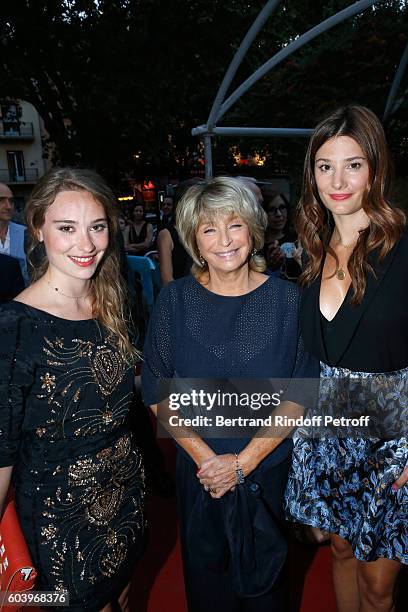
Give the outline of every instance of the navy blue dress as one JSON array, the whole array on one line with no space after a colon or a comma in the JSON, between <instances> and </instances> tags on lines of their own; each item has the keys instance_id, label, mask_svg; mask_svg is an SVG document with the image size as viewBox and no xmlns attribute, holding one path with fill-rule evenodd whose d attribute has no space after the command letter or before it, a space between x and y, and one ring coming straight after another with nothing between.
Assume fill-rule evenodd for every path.
<instances>
[{"instance_id":1,"label":"navy blue dress","mask_svg":"<svg viewBox=\"0 0 408 612\"><path fill-rule=\"evenodd\" d=\"M158 380L168 378L221 379L228 378L264 379L271 378L311 378L318 375L318 362L305 351L299 332L299 291L291 283L272 277L253 291L241 296L220 296L209 291L191 275L173 282L163 288L151 320L145 345L142 372L143 392L145 404L157 404L159 400ZM277 586L286 555L286 545L281 523L283 512L282 504L293 440L284 440L257 468L244 483L218 500L206 493L196 477L196 465L184 451L178 454L177 478L184 573L189 610L196 612L228 612L239 609L241 597L252 598L256 610L287 610L283 590ZM240 452L248 443L250 439L208 437L205 441L218 454Z\"/></svg>"},{"instance_id":2,"label":"navy blue dress","mask_svg":"<svg viewBox=\"0 0 408 612\"><path fill-rule=\"evenodd\" d=\"M296 286L271 276L258 288L242 296L224 296L213 293L200 284L192 275L165 285L162 290L150 323L144 350L144 362L142 366L143 398L146 404L150 405L158 403L158 380L168 378L215 379L228 378L267 379L312 378L318 374L318 363L305 351L299 328L299 305L300 295ZM206 441L216 453L240 452L248 443L248 439L227 439L213 438ZM290 454L293 442L288 439L263 461L262 467L277 464Z\"/></svg>"},{"instance_id":3,"label":"navy blue dress","mask_svg":"<svg viewBox=\"0 0 408 612\"><path fill-rule=\"evenodd\" d=\"M325 439L298 439L295 443L286 496L286 511L289 518L339 535L350 542L356 558L367 562L386 557L408 565L408 485L395 492L391 486L408 465L408 440L403 429L396 428L402 436L395 439L382 439L378 436L346 438L330 436ZM406 417L408 406L408 287L406 280L408 265L408 232L406 229L399 241L381 263L374 252L368 257L376 275L369 274L363 301L357 307L350 304L351 290L347 295L337 314L331 322L325 321L319 311L320 277L304 291L302 302L302 330L307 349L321 361L321 376L329 382L322 387L330 393L320 399L326 402L325 410L338 403L339 381L347 381L351 387L357 380L364 381L364 392L376 398L376 409L384 420L391 418L391 425ZM362 399L368 407L367 394Z\"/></svg>"},{"instance_id":4,"label":"navy blue dress","mask_svg":"<svg viewBox=\"0 0 408 612\"><path fill-rule=\"evenodd\" d=\"M140 450L134 445L127 421L133 390L134 369L121 358L104 329L96 320L69 321L17 302L11 302L0 308L1 351L0 356L0 467L12 466L16 505L22 528L38 573L36 589L48 591L68 591L70 596L69 611L99 611L126 585L142 547L144 524L143 512L144 480Z\"/></svg>"}]
</instances>

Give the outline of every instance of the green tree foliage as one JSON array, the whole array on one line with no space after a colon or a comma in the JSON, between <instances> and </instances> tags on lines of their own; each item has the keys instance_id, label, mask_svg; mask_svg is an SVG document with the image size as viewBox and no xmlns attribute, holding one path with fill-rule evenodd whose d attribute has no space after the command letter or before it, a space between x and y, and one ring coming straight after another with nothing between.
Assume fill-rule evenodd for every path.
<instances>
[{"instance_id":1,"label":"green tree foliage","mask_svg":"<svg viewBox=\"0 0 408 612\"><path fill-rule=\"evenodd\" d=\"M319 119L341 104L356 103L368 106L382 117L391 85L403 52L408 42L408 2L395 1L382 2L326 32L303 47L258 82L236 105L226 117L226 123L249 125L280 127L313 127ZM346 0L332 0L324 3L312 1L293 2L289 1L281 3L281 10L266 25L252 51L253 67L257 67L286 44L325 19L351 4ZM408 125L408 74L407 70L399 91L401 106L386 126L398 172L406 176L408 172L407 141L406 136ZM281 169L299 177L307 141L299 139L283 140L274 139L267 144L272 168ZM281 34L277 39L276 32Z\"/></svg>"},{"instance_id":2,"label":"green tree foliage","mask_svg":"<svg viewBox=\"0 0 408 612\"><path fill-rule=\"evenodd\" d=\"M265 2L235 0L83 0L2 0L0 7L0 77L2 93L31 101L41 114L62 163L81 163L94 166L113 179L121 172L144 173L159 167L175 172L185 165L197 143L190 135L191 127L205 122L220 82L241 40ZM408 3L395 0L384 2L324 34L277 67L240 100L223 119L222 124L299 127L312 127L320 115L339 104L353 101L368 105L380 114L384 109L388 91L407 39ZM234 81L233 88L283 46L324 19L350 4L350 0L283 0L251 48ZM226 141L219 139L216 144L216 159L225 164L229 145L238 143L242 149L260 148L267 151L270 170L299 168L304 151L305 141ZM388 126L393 147L401 167L405 169L408 155L405 135L408 122L407 102L405 100ZM408 87L406 77L399 93Z\"/></svg>"}]
</instances>

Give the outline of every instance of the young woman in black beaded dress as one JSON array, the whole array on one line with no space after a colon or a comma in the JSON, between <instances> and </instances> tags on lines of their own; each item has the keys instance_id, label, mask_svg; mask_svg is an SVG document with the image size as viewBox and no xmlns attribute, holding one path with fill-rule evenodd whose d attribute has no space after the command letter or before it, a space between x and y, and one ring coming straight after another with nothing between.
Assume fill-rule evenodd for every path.
<instances>
[{"instance_id":1,"label":"young woman in black beaded dress","mask_svg":"<svg viewBox=\"0 0 408 612\"><path fill-rule=\"evenodd\" d=\"M34 271L34 282L11 302L0 308L0 328L2 347L0 358L0 479L0 509L12 480L18 516L38 574L37 590L69 592L69 611L110 612L116 601L127 611L127 587L134 564L142 548L144 525L143 511L144 479L140 450L134 444L127 422L133 391L135 353L124 315L125 294L120 283L119 262L114 239L117 229L115 203L110 189L96 173L87 170L55 168L42 178L32 193L26 208L27 225L35 246L43 248L44 256Z\"/></svg>"}]
</instances>

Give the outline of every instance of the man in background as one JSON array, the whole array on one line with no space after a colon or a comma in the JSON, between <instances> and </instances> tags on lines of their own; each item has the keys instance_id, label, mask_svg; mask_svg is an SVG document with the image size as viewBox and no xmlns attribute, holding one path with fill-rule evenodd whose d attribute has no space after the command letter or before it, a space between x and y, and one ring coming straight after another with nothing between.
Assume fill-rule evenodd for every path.
<instances>
[{"instance_id":1,"label":"man in background","mask_svg":"<svg viewBox=\"0 0 408 612\"><path fill-rule=\"evenodd\" d=\"M14 210L13 194L9 187L4 183L0 183L0 254L7 255L12 257L18 260L26 286L29 282L26 256L24 247L25 235L25 226L12 222Z\"/></svg>"},{"instance_id":2,"label":"man in background","mask_svg":"<svg viewBox=\"0 0 408 612\"><path fill-rule=\"evenodd\" d=\"M161 206L160 215L159 231L163 229L168 227L174 220L173 218L174 214L173 207L173 197L165 195Z\"/></svg>"}]
</instances>

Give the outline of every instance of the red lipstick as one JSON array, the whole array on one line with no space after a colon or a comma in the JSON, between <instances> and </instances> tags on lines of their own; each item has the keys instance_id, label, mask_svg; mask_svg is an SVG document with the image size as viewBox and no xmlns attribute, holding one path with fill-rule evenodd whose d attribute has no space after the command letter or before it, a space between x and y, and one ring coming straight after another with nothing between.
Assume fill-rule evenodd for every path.
<instances>
[{"instance_id":1,"label":"red lipstick","mask_svg":"<svg viewBox=\"0 0 408 612\"><path fill-rule=\"evenodd\" d=\"M76 259L70 256L70 260L78 266L81 267L88 267L94 264L95 260L95 256L88 258Z\"/></svg>"},{"instance_id":2,"label":"red lipstick","mask_svg":"<svg viewBox=\"0 0 408 612\"><path fill-rule=\"evenodd\" d=\"M330 194L331 199L335 200L336 201L340 201L345 200L351 197L352 194L350 193L346 193L348 194Z\"/></svg>"}]
</instances>

